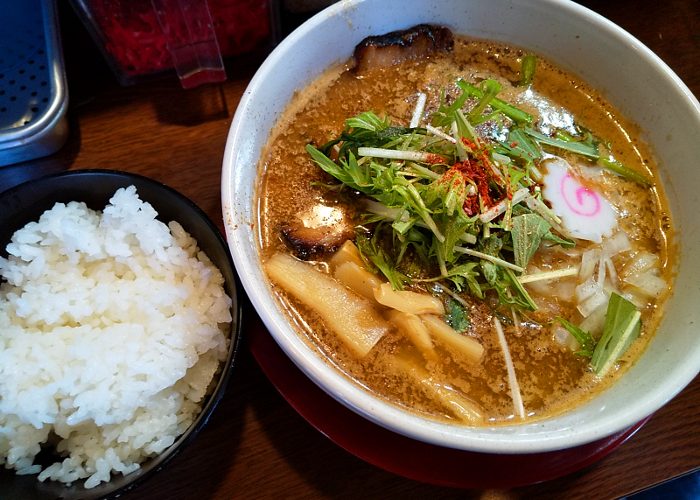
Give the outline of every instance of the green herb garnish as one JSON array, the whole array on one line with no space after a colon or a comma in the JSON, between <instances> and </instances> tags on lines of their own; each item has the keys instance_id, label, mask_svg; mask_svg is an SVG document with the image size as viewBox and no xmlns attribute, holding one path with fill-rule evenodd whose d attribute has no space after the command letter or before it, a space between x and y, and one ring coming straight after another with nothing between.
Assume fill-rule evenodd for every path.
<instances>
[{"instance_id":1,"label":"green herb garnish","mask_svg":"<svg viewBox=\"0 0 700 500\"><path fill-rule=\"evenodd\" d=\"M493 108L501 112L507 117L516 122L530 124L534 121L533 117L528 113L498 98L493 97L488 104ZM468 97L484 98L485 91L461 79L456 82L457 84Z\"/></svg>"},{"instance_id":2,"label":"green herb garnish","mask_svg":"<svg viewBox=\"0 0 700 500\"><path fill-rule=\"evenodd\" d=\"M533 213L529 213L513 217L511 232L514 252L515 264L523 268L526 268L530 260L539 247L544 236L549 233L551 225L539 215Z\"/></svg>"},{"instance_id":3,"label":"green herb garnish","mask_svg":"<svg viewBox=\"0 0 700 500\"><path fill-rule=\"evenodd\" d=\"M590 140L583 141L573 140L565 140L560 138L547 136L531 128L524 128L523 131L535 139L538 143L554 147L560 149L595 160L597 160L600 156L598 148L598 144Z\"/></svg>"},{"instance_id":4,"label":"green herb garnish","mask_svg":"<svg viewBox=\"0 0 700 500\"><path fill-rule=\"evenodd\" d=\"M603 333L592 355L591 364L597 375L603 377L639 334L641 329L641 314L632 303L613 291L608 304Z\"/></svg>"},{"instance_id":5,"label":"green herb garnish","mask_svg":"<svg viewBox=\"0 0 700 500\"><path fill-rule=\"evenodd\" d=\"M372 263L387 279L391 283L393 288L399 290L403 288L403 283L407 280L406 276L397 270L393 261L381 246L378 241L378 232L371 238L364 235L358 235L356 239L356 243L363 259Z\"/></svg>"},{"instance_id":6,"label":"green herb garnish","mask_svg":"<svg viewBox=\"0 0 700 500\"><path fill-rule=\"evenodd\" d=\"M631 169L623 164L611 158L604 158L601 154L599 148L600 141L589 133L585 134L584 138L576 138L561 131L557 131L554 138L543 134L531 128L523 128L522 130L536 140L539 144L549 146L576 154L587 158L596 162L600 166L622 177L637 183L645 187L650 187L654 183L644 175Z\"/></svg>"},{"instance_id":7,"label":"green herb garnish","mask_svg":"<svg viewBox=\"0 0 700 500\"><path fill-rule=\"evenodd\" d=\"M531 85L534 79L536 69L537 61L537 57L531 53L527 55L523 56L521 63L520 81L519 84L521 86L526 86Z\"/></svg>"},{"instance_id":8,"label":"green herb garnish","mask_svg":"<svg viewBox=\"0 0 700 500\"><path fill-rule=\"evenodd\" d=\"M557 130L552 137L535 129L532 115L498 98L500 84L494 80L485 80L476 85L460 80L455 83L462 93L449 99L443 92L440 106L430 119L432 126L411 128L395 125L387 118L368 111L348 119L341 134L319 148L309 144L306 149L318 166L350 189L364 195L366 232L360 232L356 242L364 258L380 271L397 290L411 283L439 283L459 292L465 290L482 299L488 292L497 296L501 305L534 311L537 306L518 279L543 241L568 247L575 245L574 241L557 232L561 222L543 201L537 186L542 179L537 166L545 155L545 148L558 148L597 162L618 174L644 184L645 177L639 177L612 159L602 159L599 147L601 141L578 126L576 135ZM528 85L534 73L535 57L523 58L522 80ZM488 120L489 137L476 130Z\"/></svg>"},{"instance_id":9,"label":"green herb garnish","mask_svg":"<svg viewBox=\"0 0 700 500\"><path fill-rule=\"evenodd\" d=\"M613 292L608 303L603 333L597 344L591 334L561 317L555 318L576 340L580 346L580 350L575 354L591 358L590 364L598 376L604 376L638 336L641 329L641 312L630 302L618 294Z\"/></svg>"},{"instance_id":10,"label":"green herb garnish","mask_svg":"<svg viewBox=\"0 0 700 500\"><path fill-rule=\"evenodd\" d=\"M469 328L470 324L468 313L462 304L452 298L448 298L446 304L446 321L454 330L461 333L465 331Z\"/></svg>"},{"instance_id":11,"label":"green herb garnish","mask_svg":"<svg viewBox=\"0 0 700 500\"><path fill-rule=\"evenodd\" d=\"M596 344L596 342L590 334L562 317L557 317L556 320L575 338L581 348L575 354L589 358L593 355Z\"/></svg>"},{"instance_id":12,"label":"green herb garnish","mask_svg":"<svg viewBox=\"0 0 700 500\"><path fill-rule=\"evenodd\" d=\"M615 160L601 157L598 157L598 165L611 171L620 176L635 182L649 188L653 183L649 178L642 174L627 167L623 164Z\"/></svg>"}]
</instances>

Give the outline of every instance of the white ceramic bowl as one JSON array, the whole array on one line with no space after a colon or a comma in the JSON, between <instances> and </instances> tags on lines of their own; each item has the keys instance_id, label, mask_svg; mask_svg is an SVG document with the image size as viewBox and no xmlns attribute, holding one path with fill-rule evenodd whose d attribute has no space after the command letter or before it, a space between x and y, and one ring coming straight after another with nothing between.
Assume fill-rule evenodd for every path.
<instances>
[{"instance_id":1,"label":"white ceramic bowl","mask_svg":"<svg viewBox=\"0 0 700 500\"><path fill-rule=\"evenodd\" d=\"M282 42L259 69L242 98L230 130L223 165L222 200L228 240L241 281L261 318L278 344L303 372L334 398L375 423L412 438L447 447L493 453L533 453L567 448L598 440L633 425L665 404L696 376L700 368L700 344L696 333L700 320L700 261L692 258L700 245L700 169L694 167L700 157L700 105L678 77L644 45L608 20L573 2L554 0L342 0L309 20ZM565 415L537 422L501 427L470 428L436 422L407 413L372 396L331 368L298 337L272 296L260 266L254 198L258 159L272 126L295 91L302 88L328 66L349 59L355 45L365 37L407 27L420 23L434 23L450 27L453 31L475 37L508 42L542 54L601 90L617 108L641 126L659 161L680 241L680 266L673 295L660 328L640 360L609 390Z\"/></svg>"}]
</instances>

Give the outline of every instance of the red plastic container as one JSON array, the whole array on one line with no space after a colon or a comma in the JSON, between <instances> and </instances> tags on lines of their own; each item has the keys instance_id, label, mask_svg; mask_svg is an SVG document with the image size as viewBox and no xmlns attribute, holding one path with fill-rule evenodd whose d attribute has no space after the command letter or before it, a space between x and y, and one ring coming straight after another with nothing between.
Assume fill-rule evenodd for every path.
<instances>
[{"instance_id":1,"label":"red plastic container","mask_svg":"<svg viewBox=\"0 0 700 500\"><path fill-rule=\"evenodd\" d=\"M221 58L235 56L270 47L273 42L273 8L271 0L73 0L72 4L95 40L121 83L130 85L141 77L175 69L184 88L189 88L204 83L224 80L226 77Z\"/></svg>"}]
</instances>

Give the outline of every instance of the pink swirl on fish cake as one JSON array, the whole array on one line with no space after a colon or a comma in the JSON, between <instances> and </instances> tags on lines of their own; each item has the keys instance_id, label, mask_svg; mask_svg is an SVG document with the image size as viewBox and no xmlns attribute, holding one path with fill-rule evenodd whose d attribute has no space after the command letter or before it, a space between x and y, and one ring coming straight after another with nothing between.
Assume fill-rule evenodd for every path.
<instances>
[{"instance_id":1,"label":"pink swirl on fish cake","mask_svg":"<svg viewBox=\"0 0 700 500\"><path fill-rule=\"evenodd\" d=\"M564 200L573 213L583 216L592 217L597 216L601 210L601 204L600 197L597 192L582 185L572 176L567 172L562 178L560 184L560 192Z\"/></svg>"}]
</instances>

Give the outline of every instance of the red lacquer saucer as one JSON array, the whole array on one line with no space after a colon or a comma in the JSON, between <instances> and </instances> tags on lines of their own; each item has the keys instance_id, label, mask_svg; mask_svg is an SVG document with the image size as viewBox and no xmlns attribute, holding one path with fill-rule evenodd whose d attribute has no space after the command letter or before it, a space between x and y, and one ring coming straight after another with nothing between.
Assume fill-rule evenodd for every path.
<instances>
[{"instance_id":1,"label":"red lacquer saucer","mask_svg":"<svg viewBox=\"0 0 700 500\"><path fill-rule=\"evenodd\" d=\"M333 399L306 377L281 350L258 318L248 318L248 343L254 357L267 377L294 409L313 426L339 446L361 459L380 468L407 478L435 485L465 488L507 488L532 484L567 475L603 458L623 443L645 424L648 418L617 434L598 441L570 449L534 454L487 454L445 448L415 440L395 433L364 419Z\"/></svg>"}]
</instances>

